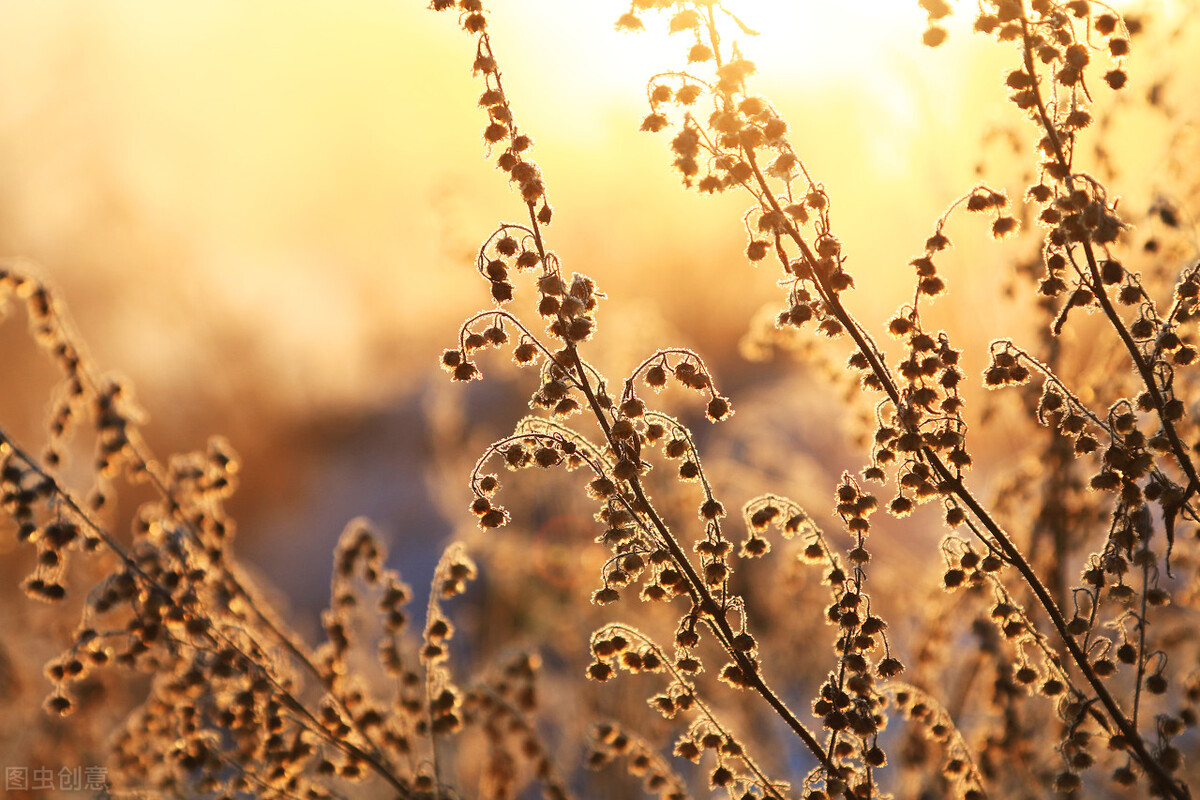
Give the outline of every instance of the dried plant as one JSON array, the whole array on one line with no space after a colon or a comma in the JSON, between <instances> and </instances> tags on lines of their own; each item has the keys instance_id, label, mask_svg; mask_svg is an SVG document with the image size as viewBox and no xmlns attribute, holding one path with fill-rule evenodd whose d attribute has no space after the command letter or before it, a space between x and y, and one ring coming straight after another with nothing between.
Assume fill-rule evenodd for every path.
<instances>
[{"instance_id":1,"label":"dried plant","mask_svg":"<svg viewBox=\"0 0 1200 800\"><path fill-rule=\"evenodd\" d=\"M946 331L926 329L920 309L948 291L935 262L950 247L945 222L959 208L991 217L991 234L1001 239L1019 230L1004 193L980 184L948 208L915 260L916 291L886 326L903 351L891 359L845 304L854 283L832 224L833 199L803 164L771 102L750 89L754 66L728 38L749 28L717 3L635 1L617 27L640 29L646 12L669 11L669 30L691 38L687 69L652 78L643 131L670 131L674 165L685 185L703 192L743 191L750 196L748 260L777 260L786 294L776 328L804 328L850 342L849 366L875 410L874 445L862 479L890 488L889 512L901 518L923 503L938 502L951 532L941 544L945 588L990 597L999 641L988 641L988 667L998 672L996 706L1018 726L1027 714L1022 686L1048 699L1060 764L1033 764L1060 793L1080 790L1086 770L1105 762L1117 784L1138 783L1154 796L1189 797L1176 739L1192 719L1195 674L1170 675L1168 653L1192 662L1186 614L1170 607L1176 527L1195 518L1196 469L1187 445L1186 367L1196 359L1185 325L1194 316L1198 266L1178 270L1163 310L1148 285L1122 265L1116 253L1127 224L1101 181L1076 167L1076 147L1091 119L1087 75L1104 59L1102 82L1121 90L1132 30L1115 12L1090 2L983 2L974 27L1015 49L1015 65L1005 80L1012 101L1037 126L1038 179L1027 195L1045 229L1039 254L1045 273L1033 294L1059 306L1044 345L1055 358L1071 310L1102 313L1132 366L1137 384L1104 386L1113 396L1107 410L1094 410L1056 367L1009 338L993 341L983 383L990 388L1042 382L1033 416L1047 430L1047 449L1058 469L1033 478L1043 483L1038 524L1056 527L1054 559L1081 563L1081 580L1049 580L1001 517L966 484L970 466L959 351ZM893 706L947 744L946 787L961 797L985 797L988 780L948 712L923 690L897 682L902 669L866 588L871 516L879 502L848 474L836 489L836 509L853 545L840 554L796 504L768 494L745 505L747 537L736 547L690 431L681 421L653 409L654 395L671 381L698 392L713 423L733 413L700 355L682 348L659 349L617 383L604 378L581 354L596 331L597 288L592 278L566 275L543 237L551 218L541 178L508 104L479 3L440 2L434 8L455 7L477 40L476 70L486 82L487 141L502 151L497 163L520 187L530 221L502 226L483 244L477 262L498 306L468 319L442 363L458 381L480 377L475 351L512 344L514 361L540 370L530 416L487 450L472 474L473 508L483 529L504 526L510 513L494 500L501 481L489 466L584 469L610 554L594 603L615 603L639 582L641 600L674 603L682 608L670 650L630 626L610 624L593 635L590 677L604 682L619 672L666 672L666 689L651 702L668 719L684 711L691 716L674 752L693 759L713 749L710 784L747 796L869 797L879 793L877 772L887 761L880 736ZM805 539L804 556L823 564L831 599L825 618L838 627L833 663L811 706L820 727L805 722L769 683L770 657L752 631L747 600L730 579L771 548L764 534L770 525ZM702 701L694 677L713 656L722 683L760 696L809 752L813 767L796 789L768 777ZM677 459L679 480L698 483L697 522L662 513L647 488L651 463ZM533 272L546 334L539 334L506 309L519 272ZM923 42L936 47L947 35L937 21L952 11L944 2L922 2L930 21ZM1081 469L1089 493L1067 508L1065 479ZM985 742L992 762L1015 744L998 731ZM702 657L703 632L717 645ZM1114 656L1134 673L1118 677ZM1063 442L1082 460L1064 459ZM593 425L567 424L578 413Z\"/></svg>"},{"instance_id":2,"label":"dried plant","mask_svg":"<svg viewBox=\"0 0 1200 800\"><path fill-rule=\"evenodd\" d=\"M1004 88L1035 135L1033 178L1021 203L982 183L952 202L916 248L913 292L883 326L893 341L880 343L852 311L855 281L833 224L835 200L792 147L787 121L751 87L755 68L735 40L754 31L713 0L635 0L616 25L634 31L658 11L685 42L686 67L650 78L644 131L669 134L672 164L687 189L744 194L748 261L777 264L782 297L771 324L755 332L759 353L806 349L815 328L824 358L847 359L840 390L822 394L832 405L849 395L868 412L860 472L829 481L832 513L811 510L765 486L731 509L700 424L728 421L735 411L700 352L660 343L616 381L592 364L602 293L593 277L568 273L547 241L553 215L531 137L517 125L480 0L432 0L472 37L488 151L519 193L523 219L501 224L480 246L475 267L490 287L491 305L466 320L440 364L459 383L481 380L483 353L500 348L536 377L527 416L484 450L468 476L487 585L481 607L537 607L537 576L519 527L553 501L592 521L601 574L586 595L574 580L546 613L591 631L534 643L569 676L510 646L520 639L511 620L496 622L501 647L477 641L484 666L470 679L450 669L455 626L442 602L465 593L481 569L458 543L438 563L420 635L407 626L411 590L387 564L382 540L361 520L341 534L321 645L305 644L238 564L224 503L237 484L239 463L229 444L215 438L205 452L156 460L140 431L141 415L127 385L99 373L47 285L14 264L0 272L0 309L23 304L35 339L60 371L43 452L35 455L0 428L0 493L15 536L36 554L24 593L78 615L68 647L48 665L50 713L70 716L115 668L144 676L144 689L113 742L112 790L229 797L518 797L536 783L547 798L623 791L617 763L649 793L673 800L719 790L737 798L1027 797L1192 797L1200 684L1197 591L1196 345L1191 323L1200 313L1200 261L1184 248L1134 248L1134 219L1117 210L1117 189L1084 167L1097 93L1121 91L1137 21L1092 0L983 0L974 27L1012 53ZM955 302L939 266L951 258L947 222L962 213L984 215L995 238L1018 238L1029 255L1011 268L1013 291L1042 323L1032 341L1003 337L988 344L982 382L967 375L969 332L932 328L930 306ZM940 575L934 593L879 539L898 535L923 505L946 524L943 538L912 556ZM1034 462L977 447L970 402L1005 407ZM149 487L126 536L112 528L111 500L121 482ZM648 705L627 708L603 690L644 673ZM80 489L66 477L89 428L95 458ZM929 19L924 45L942 44L947 3L921 0ZM584 476L531 486L507 473L536 468ZM1184 242L1178 208L1164 200L1149 211ZM971 469L1005 476L993 498L971 487ZM576 762L609 774L600 784L556 760L577 743ZM517 309L524 298L540 323L528 324ZM985 398L976 388L1024 387ZM548 682L560 707L538 701Z\"/></svg>"},{"instance_id":3,"label":"dried plant","mask_svg":"<svg viewBox=\"0 0 1200 800\"><path fill-rule=\"evenodd\" d=\"M446 664L454 629L441 603L464 592L478 570L459 544L447 549L435 571L423 635L415 636L407 627L411 590L386 563L386 549L369 524L359 519L345 528L335 554L330 603L322 619L327 641L311 648L290 628L243 570L230 548L236 527L223 508L238 481L239 461L227 442L213 438L205 452L176 455L163 464L152 455L139 430L140 412L126 385L98 373L53 295L42 282L13 266L0 270L0 308L23 303L35 339L60 369L44 452L35 456L0 429L0 495L15 538L35 551L35 564L21 585L27 596L46 603L66 604L71 581L84 583L84 599L62 612L78 616L69 645L45 666L54 689L44 702L47 713L68 716L103 697L100 673L114 669L145 676L146 687L112 739L110 764L95 790L223 797L439 796L445 793L443 760L438 747L469 725L487 739L489 796L512 797L530 779L542 782L550 796L568 797L529 717L538 703L533 681L539 665L535 655L513 655L469 683L454 675ZM106 519L120 481L149 485L156 498L139 506L127 536L119 536ZM74 490L62 477L90 426L94 451L89 486ZM31 789L25 777L8 776L13 791Z\"/></svg>"}]
</instances>

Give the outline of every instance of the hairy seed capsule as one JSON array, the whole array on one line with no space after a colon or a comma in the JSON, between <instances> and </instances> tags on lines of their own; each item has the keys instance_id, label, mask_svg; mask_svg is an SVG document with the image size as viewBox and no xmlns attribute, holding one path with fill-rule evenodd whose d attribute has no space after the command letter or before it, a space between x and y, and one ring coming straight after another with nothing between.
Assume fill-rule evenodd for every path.
<instances>
[{"instance_id":1,"label":"hairy seed capsule","mask_svg":"<svg viewBox=\"0 0 1200 800\"><path fill-rule=\"evenodd\" d=\"M724 419L730 414L730 409L728 400L719 396L715 396L709 403L706 410L707 416L711 421L716 421Z\"/></svg>"}]
</instances>

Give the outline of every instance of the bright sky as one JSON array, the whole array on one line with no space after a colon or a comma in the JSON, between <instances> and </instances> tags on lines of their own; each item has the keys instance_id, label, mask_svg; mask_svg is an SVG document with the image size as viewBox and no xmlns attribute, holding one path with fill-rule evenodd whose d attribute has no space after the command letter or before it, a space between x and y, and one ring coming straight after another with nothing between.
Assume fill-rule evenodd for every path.
<instances>
[{"instance_id":1,"label":"bright sky","mask_svg":"<svg viewBox=\"0 0 1200 800\"><path fill-rule=\"evenodd\" d=\"M186 310L209 313L217 334L257 324L268 330L259 340L297 383L319 373L349 392L381 382L377 361L424 365L456 320L485 301L470 265L472 251L497 222L520 213L504 181L485 161L470 38L456 27L454 15L429 12L422 0L127 0L98 4L90 0L0 1L0 169L4 173L2 249L38 259L83 301L97 281L127 287L117 300L162 310L162 326L178 325ZM895 271L891 230L903 233L902 258L919 245L940 209L972 185L983 134L1001 121L1015 121L998 84L1005 57L968 33L968 8L955 15L950 43L932 52L919 44L926 20L914 0L725 0L760 37L738 37L760 71L754 85L780 107L803 158L833 192L840 228L857 263ZM679 289L702 291L731 268L741 268L743 198L703 198L681 191L669 167L664 138L637 133L648 76L681 66L688 40L665 35L666 17L648 16L646 33L617 33L612 24L627 6L615 0L492 0L492 38L520 125L533 134L557 213L552 242L573 269L598 275L608 289L653 299ZM725 310L737 327L775 289L763 275ZM132 329L115 362L141 357L160 366L171 339L155 337L156 352Z\"/></svg>"},{"instance_id":2,"label":"bright sky","mask_svg":"<svg viewBox=\"0 0 1200 800\"><path fill-rule=\"evenodd\" d=\"M508 62L507 71L520 70L521 82L511 82L531 92L535 87L569 100L572 116L587 117L586 107L598 99L627 101L654 73L678 68L685 63L683 56L691 42L687 34L667 35L668 14L645 14L646 29L635 34L614 29L613 22L629 5L618 1L578 3L558 0L508 0L502 13L493 13L494 43L503 58L522 51L525 40L538 39L529 59ZM889 83L889 73L912 52L924 28L925 15L915 3L901 0L840 0L836 2L799 2L795 0L730 0L724 5L760 35L752 37L733 31L745 54L757 63L764 90L769 86L814 89L836 87L838 91L863 91Z\"/></svg>"}]
</instances>

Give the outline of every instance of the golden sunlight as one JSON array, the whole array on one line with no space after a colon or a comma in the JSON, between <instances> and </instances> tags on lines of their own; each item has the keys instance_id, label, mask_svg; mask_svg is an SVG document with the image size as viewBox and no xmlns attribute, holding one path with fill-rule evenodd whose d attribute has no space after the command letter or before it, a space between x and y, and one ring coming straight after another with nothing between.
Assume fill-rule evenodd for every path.
<instances>
[{"instance_id":1,"label":"golden sunlight","mask_svg":"<svg viewBox=\"0 0 1200 800\"><path fill-rule=\"evenodd\" d=\"M915 2L907 3L894 0L843 0L839 2L794 2L790 0L738 0L725 5L759 35L753 41L754 60L759 64L760 72L787 75L789 80L815 82L870 78L901 53L910 52L925 26L925 14Z\"/></svg>"},{"instance_id":2,"label":"golden sunlight","mask_svg":"<svg viewBox=\"0 0 1200 800\"><path fill-rule=\"evenodd\" d=\"M247 326L269 317L276 348L295 351L313 335L363 354L363 338L414 339L460 312L445 301L475 283L468 269L478 233L507 200L507 186L485 167L470 66L458 64L467 48L455 29L416 3L358 0L351 10L328 0L295 7L281 0L266 0L250 8L233 0L163 6L145 0L100 8L72 0L55 0L39 7L4 7L0 67L29 77L0 113L6 131L19 131L22 103L41 109L40 137L9 137L29 223L10 228L11 248L57 266L60 280L103 273L75 265L80 256L59 252L55 226L111 232L102 209L118 208L140 228L148 262L170 252L175 269L154 279L189 287L174 301ZM632 34L613 27L628 1L510 0L489 24L520 125L532 134L562 210L556 246L578 271L604 273L609 289L667 294L684 264L695 279L739 256L718 220L739 213L739 199L681 195L664 158L664 143L638 131L649 77L684 65L688 34L667 34L667 16L646 15L646 30ZM928 140L927 122L954 128L959 122L930 117L931 96L942 114L958 105L969 71L945 69L948 63L965 63L965 35L934 52L919 46L925 19L916 3L856 0L834 3L728 0L725 5L758 35L729 31L760 69L753 84L791 121L798 146L821 180L872 199L925 163L913 153ZM371 365L324 347L296 375L317 376L339 396L379 382ZM623 273L599 259L594 243L601 235L617 265L652 257L662 264L650 286L639 269ZM841 230L881 224L872 200L839 209ZM106 264L137 264L138 258L108 241L85 249ZM372 333L355 311L362 297L389 334ZM121 360L128 367L145 352L132 339ZM390 361L422 363L410 348L401 348ZM627 202L633 185L652 214ZM306 322L319 310L325 322L319 333ZM96 173L91 183L73 177L85 169ZM93 197L100 185L120 199ZM949 193L940 191L931 203L936 211ZM48 141L71 141L72 147L45 147ZM336 273L315 266L337 263Z\"/></svg>"},{"instance_id":3,"label":"golden sunlight","mask_svg":"<svg viewBox=\"0 0 1200 800\"><path fill-rule=\"evenodd\" d=\"M0 3L0 715L6 798L30 800L87 796L449 798L692 796L829 800L1193 797L1200 764L1200 144L1200 0L42 0Z\"/></svg>"},{"instance_id":4,"label":"golden sunlight","mask_svg":"<svg viewBox=\"0 0 1200 800\"><path fill-rule=\"evenodd\" d=\"M746 54L759 65L760 74L772 76L793 86L813 86L834 82L844 85L870 80L887 71L889 62L911 52L926 26L925 14L917 4L885 0L844 0L840 2L797 2L793 0L732 0L722 5L744 24L745 34L736 35ZM537 51L513 55L533 58L544 64L586 64L587 87L578 94L595 99L596 94L629 97L629 87L644 83L649 75L678 64L678 51L687 44L685 34L667 35L665 18L646 15L646 30L633 34L615 30L613 23L627 6L624 2L596 3L564 3L541 0L517 0L511 17L494 19L494 28L537 33ZM551 81L559 70L545 70L540 77ZM514 38L498 36L498 40L512 42Z\"/></svg>"}]
</instances>

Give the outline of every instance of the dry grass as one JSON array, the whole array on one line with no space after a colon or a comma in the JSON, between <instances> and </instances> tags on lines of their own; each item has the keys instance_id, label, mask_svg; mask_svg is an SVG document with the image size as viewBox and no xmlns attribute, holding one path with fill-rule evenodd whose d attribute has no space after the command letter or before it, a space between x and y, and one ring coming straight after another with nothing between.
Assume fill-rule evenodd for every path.
<instances>
[{"instance_id":1,"label":"dry grass","mask_svg":"<svg viewBox=\"0 0 1200 800\"><path fill-rule=\"evenodd\" d=\"M749 31L717 3L637 0L617 25L637 30L659 11L686 44L687 66L651 78L645 130L668 136L673 164L688 189L745 195L746 258L778 269L779 310L748 339L776 391L738 415L701 353L657 341L617 379L604 376L588 356L608 336L628 342L636 333L598 322L605 297L594 278L566 272L549 244L553 213L531 138L516 125L480 0L433 0L473 38L488 151L519 194L522 221L501 224L480 246L476 267L490 288L490 305L465 321L441 365L462 384L482 378L487 350L503 350L535 377L528 416L483 449L469 476L473 555L452 543L437 566L421 626L409 625L410 590L366 521L351 522L338 544L322 643L307 644L238 563L226 501L238 483L239 459L226 441L161 461L150 451L130 388L98 371L53 292L15 264L0 272L0 309L23 305L35 340L58 370L44 449L33 453L0 427L0 483L9 532L34 559L20 586L38 613L5 634L5 681L31 681L24 645L57 628L67 644L47 664L46 712L65 721L21 739L17 760L61 764L104 763L112 796L471 797L618 796L643 790L673 800L715 791L741 798L1189 797L1197 775L1198 633L1196 343L1200 274L1183 204L1158 201L1137 218L1119 204L1112 164L1089 170L1095 96L1123 89L1126 56L1143 23L1087 1L982 2L974 28L1012 52L1004 90L1035 135L1021 201L983 184L971 188L914 241L912 294L882 326L892 340L881 344L853 312L855 283L834 224L837 198L806 168L771 100L753 93L754 66L734 42ZM943 275L953 255L946 225L960 214L983 217L977 236L1019 239L1029 255L1008 266L1014 306L1037 321L1037 333L992 340L981 380L966 371L972 316ZM862 412L853 471L804 464L790 421L827 420L842 405ZM451 485L462 431L431 416L442 450L429 467ZM144 494L127 535L114 530L113 496L124 483ZM786 354L831 367L829 381L799 389ZM948 5L921 0L930 20L925 45L941 44ZM722 457L721 429L756 460ZM933 328L934 301L966 330ZM460 634L444 601L467 593ZM973 489L970 472L989 476L992 491ZM54 793L9 785L16 797Z\"/></svg>"}]
</instances>

